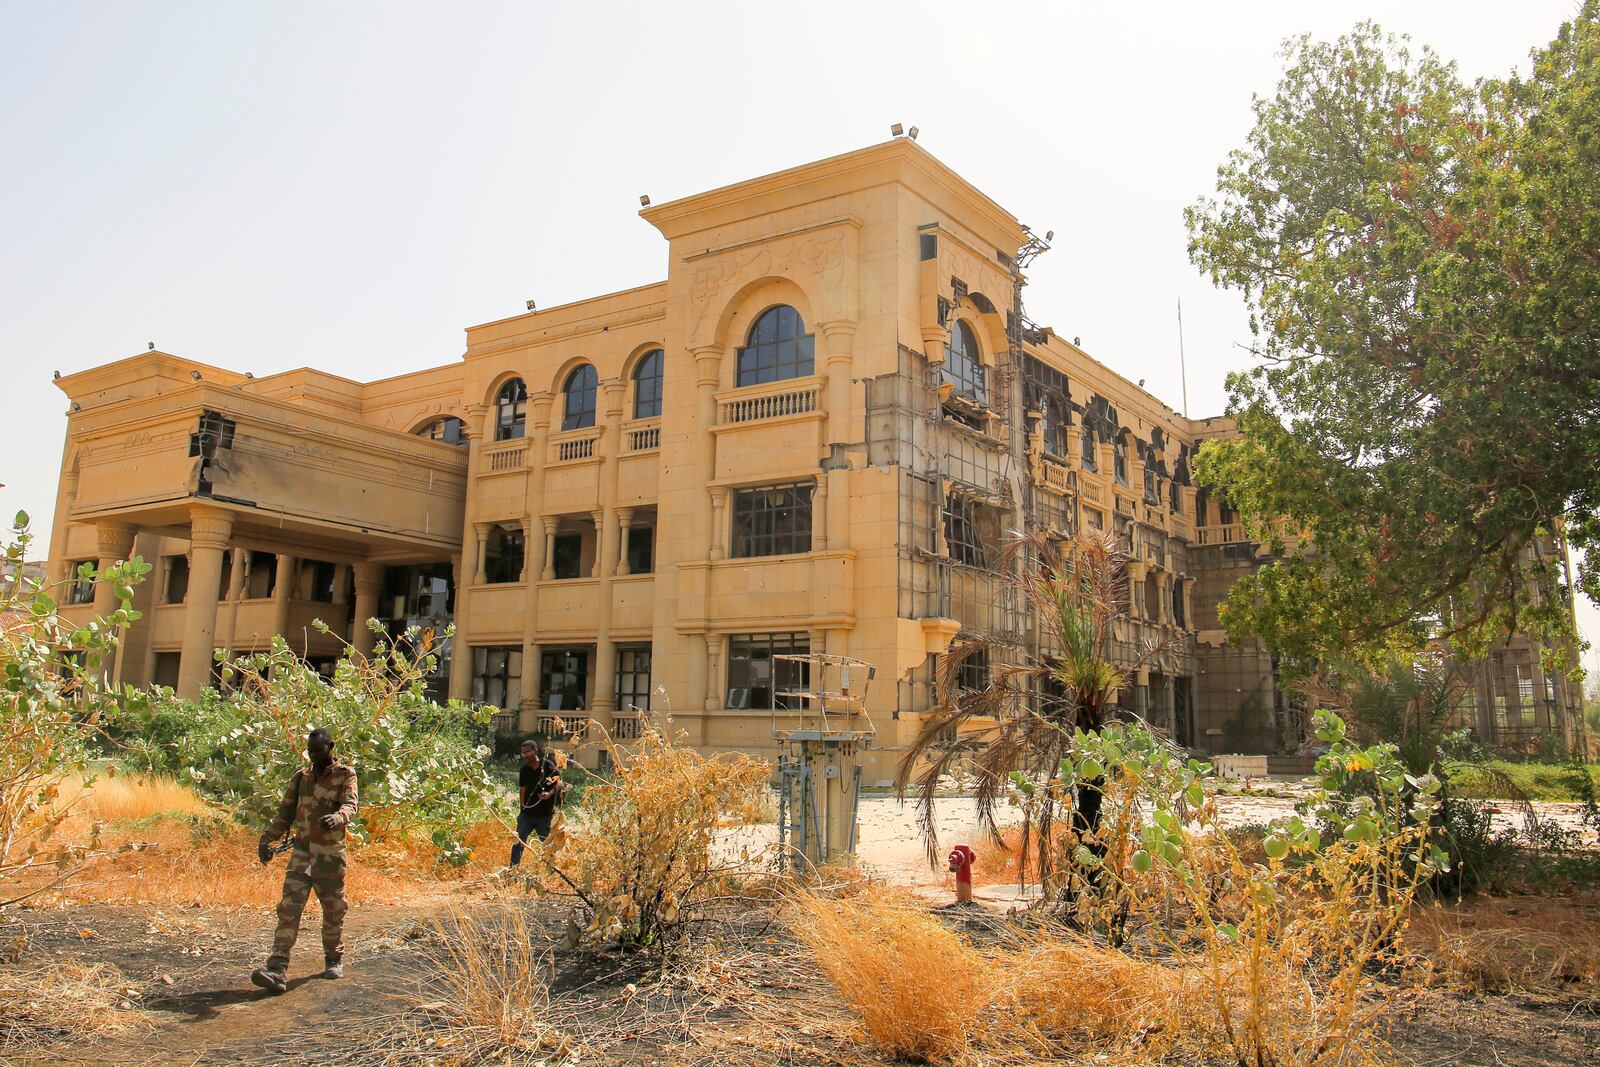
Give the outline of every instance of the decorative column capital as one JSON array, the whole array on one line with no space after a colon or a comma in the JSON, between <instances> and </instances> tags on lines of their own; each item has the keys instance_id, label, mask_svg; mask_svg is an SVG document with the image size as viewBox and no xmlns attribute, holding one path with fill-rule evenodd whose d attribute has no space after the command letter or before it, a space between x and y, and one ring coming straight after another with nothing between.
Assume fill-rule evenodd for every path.
<instances>
[{"instance_id":1,"label":"decorative column capital","mask_svg":"<svg viewBox=\"0 0 1600 1067\"><path fill-rule=\"evenodd\" d=\"M631 507L618 507L615 509L618 519L619 525L623 527L627 527L631 525L634 509Z\"/></svg>"},{"instance_id":2,"label":"decorative column capital","mask_svg":"<svg viewBox=\"0 0 1600 1067\"><path fill-rule=\"evenodd\" d=\"M697 370L697 384L704 386L716 386L720 381L720 364L726 348L720 344L710 344L692 347L690 351L695 361Z\"/></svg>"},{"instance_id":3,"label":"decorative column capital","mask_svg":"<svg viewBox=\"0 0 1600 1067\"><path fill-rule=\"evenodd\" d=\"M608 420L614 422L620 419L622 412L626 381L620 377L605 380L601 384L601 391L603 398L603 409Z\"/></svg>"},{"instance_id":4,"label":"decorative column capital","mask_svg":"<svg viewBox=\"0 0 1600 1067\"><path fill-rule=\"evenodd\" d=\"M190 546L223 549L229 545L233 527L233 516L231 512L219 508L197 507L190 511Z\"/></svg>"},{"instance_id":5,"label":"decorative column capital","mask_svg":"<svg viewBox=\"0 0 1600 1067\"><path fill-rule=\"evenodd\" d=\"M130 553L138 529L130 524L115 522L101 522L96 524L97 549L99 558L125 560Z\"/></svg>"},{"instance_id":6,"label":"decorative column capital","mask_svg":"<svg viewBox=\"0 0 1600 1067\"><path fill-rule=\"evenodd\" d=\"M921 327L921 336L923 344L924 355L931 366L942 366L945 360L945 353L950 341L950 331L946 327L934 325Z\"/></svg>"},{"instance_id":7,"label":"decorative column capital","mask_svg":"<svg viewBox=\"0 0 1600 1067\"><path fill-rule=\"evenodd\" d=\"M825 337L831 339L848 339L856 332L857 324L854 320L844 319L835 319L817 324Z\"/></svg>"},{"instance_id":8,"label":"decorative column capital","mask_svg":"<svg viewBox=\"0 0 1600 1067\"><path fill-rule=\"evenodd\" d=\"M529 403L532 410L530 421L535 431L548 430L551 418L551 411L554 399L554 395L546 390L535 394L530 394Z\"/></svg>"},{"instance_id":9,"label":"decorative column capital","mask_svg":"<svg viewBox=\"0 0 1600 1067\"><path fill-rule=\"evenodd\" d=\"M553 537L559 525L559 516L541 516L542 523L546 536Z\"/></svg>"},{"instance_id":10,"label":"decorative column capital","mask_svg":"<svg viewBox=\"0 0 1600 1067\"><path fill-rule=\"evenodd\" d=\"M730 491L728 487L722 486L710 487L710 493L713 506L720 509L726 506L729 496Z\"/></svg>"},{"instance_id":11,"label":"decorative column capital","mask_svg":"<svg viewBox=\"0 0 1600 1067\"><path fill-rule=\"evenodd\" d=\"M367 562L353 564L354 586L357 596L370 596L375 597L381 594L384 582L384 569L383 565Z\"/></svg>"}]
</instances>

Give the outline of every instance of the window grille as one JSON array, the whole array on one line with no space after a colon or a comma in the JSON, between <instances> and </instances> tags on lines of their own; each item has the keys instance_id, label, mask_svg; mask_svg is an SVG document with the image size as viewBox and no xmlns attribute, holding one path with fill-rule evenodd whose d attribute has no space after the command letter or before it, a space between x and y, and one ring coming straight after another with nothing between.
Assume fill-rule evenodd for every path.
<instances>
[{"instance_id":1,"label":"window grille","mask_svg":"<svg viewBox=\"0 0 1600 1067\"><path fill-rule=\"evenodd\" d=\"M623 713L632 710L647 711L651 710L651 649L647 646L635 648L622 647L617 650L617 664L615 684L617 709Z\"/></svg>"},{"instance_id":2,"label":"window grille","mask_svg":"<svg viewBox=\"0 0 1600 1067\"><path fill-rule=\"evenodd\" d=\"M759 316L748 333L746 346L739 349L736 385L740 387L807 376L814 372L814 336L805 333L803 320L795 309L786 305L778 305L768 309Z\"/></svg>"},{"instance_id":3,"label":"window grille","mask_svg":"<svg viewBox=\"0 0 1600 1067\"><path fill-rule=\"evenodd\" d=\"M565 405L562 427L563 431L595 426L598 381L597 372L592 365L585 364L570 373L563 389Z\"/></svg>"},{"instance_id":4,"label":"window grille","mask_svg":"<svg viewBox=\"0 0 1600 1067\"><path fill-rule=\"evenodd\" d=\"M664 351L657 349L648 353L641 359L634 372L634 418L639 419L660 417L661 411Z\"/></svg>"},{"instance_id":5,"label":"window grille","mask_svg":"<svg viewBox=\"0 0 1600 1067\"><path fill-rule=\"evenodd\" d=\"M728 640L728 685L726 705L729 709L800 710L803 702L794 696L778 696L780 692L798 692L806 690L809 684L809 669L805 663L773 660L773 655L804 655L809 653L809 636L804 633L733 634Z\"/></svg>"},{"instance_id":6,"label":"window grille","mask_svg":"<svg viewBox=\"0 0 1600 1067\"><path fill-rule=\"evenodd\" d=\"M988 400L984 366L981 361L980 349L970 326L962 320L956 320L951 329L951 339L946 350L946 356L942 369L942 380L951 384L956 392L965 396L982 406L988 407Z\"/></svg>"},{"instance_id":7,"label":"window grille","mask_svg":"<svg viewBox=\"0 0 1600 1067\"><path fill-rule=\"evenodd\" d=\"M733 519L733 556L739 558L810 552L812 540L812 506L814 485L809 483L738 490L734 496Z\"/></svg>"},{"instance_id":8,"label":"window grille","mask_svg":"<svg viewBox=\"0 0 1600 1067\"><path fill-rule=\"evenodd\" d=\"M473 699L475 703L489 704L504 711L516 710L521 700L522 651L515 646L473 648Z\"/></svg>"},{"instance_id":9,"label":"window grille","mask_svg":"<svg viewBox=\"0 0 1600 1067\"><path fill-rule=\"evenodd\" d=\"M497 393L495 441L523 438L525 434L527 390L522 379L514 378L506 382Z\"/></svg>"}]
</instances>

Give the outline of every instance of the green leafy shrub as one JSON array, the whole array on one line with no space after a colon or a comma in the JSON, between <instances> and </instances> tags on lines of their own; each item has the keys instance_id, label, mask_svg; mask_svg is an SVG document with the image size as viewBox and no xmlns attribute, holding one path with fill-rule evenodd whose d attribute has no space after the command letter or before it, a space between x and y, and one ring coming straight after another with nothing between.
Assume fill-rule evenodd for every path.
<instances>
[{"instance_id":1,"label":"green leafy shrub","mask_svg":"<svg viewBox=\"0 0 1600 1067\"><path fill-rule=\"evenodd\" d=\"M88 563L79 568L75 580L110 584L116 595L116 608L106 617L75 626L59 617L57 603L43 583L25 576L23 564L31 538L27 513L17 513L0 572L0 908L71 875L98 852L99 827L77 840L64 829L80 795L70 797L64 787L71 777L86 784L94 778L88 757L100 716L114 696L101 678L101 663L115 647L117 630L140 617L131 607L133 588L151 569L138 556L99 573ZM5 882L28 877L32 887L13 896L4 890Z\"/></svg>"},{"instance_id":2,"label":"green leafy shrub","mask_svg":"<svg viewBox=\"0 0 1600 1067\"><path fill-rule=\"evenodd\" d=\"M502 791L485 767L491 751L483 742L490 709L453 702L443 707L427 699L424 681L435 665L432 644L414 632L399 642L382 642L369 657L348 650L327 679L298 658L278 636L270 650L233 659L223 666L224 692L209 688L197 702L181 699L162 689L115 724L128 759L143 769L166 772L186 781L248 825L264 826L273 818L287 780L304 762L305 738L312 727L326 727L334 736L336 758L357 770L361 808L351 831L358 839L427 837L452 863L464 863L471 855L462 840L471 826L489 817Z\"/></svg>"}]
</instances>

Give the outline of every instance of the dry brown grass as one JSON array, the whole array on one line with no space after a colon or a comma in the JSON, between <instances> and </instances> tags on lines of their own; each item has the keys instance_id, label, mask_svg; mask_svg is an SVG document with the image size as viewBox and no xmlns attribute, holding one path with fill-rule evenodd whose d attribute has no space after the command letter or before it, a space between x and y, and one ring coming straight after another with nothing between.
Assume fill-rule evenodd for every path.
<instances>
[{"instance_id":1,"label":"dry brown grass","mask_svg":"<svg viewBox=\"0 0 1600 1067\"><path fill-rule=\"evenodd\" d=\"M1409 949L1426 961L1434 980L1460 988L1489 992L1525 991L1547 993L1593 1001L1600 1000L1600 900L1533 897L1481 899L1465 905L1420 909L1413 917L1404 938Z\"/></svg>"},{"instance_id":2,"label":"dry brown grass","mask_svg":"<svg viewBox=\"0 0 1600 1067\"><path fill-rule=\"evenodd\" d=\"M418 1007L422 1015L408 1035L410 1045L434 1049L448 1062L518 1059L535 1054L555 1063L571 1051L571 1041L544 1021L550 1003L545 977L549 965L533 947L536 934L522 906L510 904L470 914L452 907L435 924L435 939L428 953L437 976L428 992L435 998Z\"/></svg>"},{"instance_id":3,"label":"dry brown grass","mask_svg":"<svg viewBox=\"0 0 1600 1067\"><path fill-rule=\"evenodd\" d=\"M82 801L73 818L99 820L109 826L166 815L204 818L217 816L219 811L181 783L168 779L106 774L96 778L86 787L81 780L69 780L62 792L69 797L81 793Z\"/></svg>"},{"instance_id":4,"label":"dry brown grass","mask_svg":"<svg viewBox=\"0 0 1600 1067\"><path fill-rule=\"evenodd\" d=\"M915 904L881 890L872 890L841 901L813 894L797 894L792 903L792 929L813 952L824 972L859 1016L872 1042L891 1056L923 1062L940 1062L966 1049L978 1018L990 1000L991 967L979 953Z\"/></svg>"},{"instance_id":5,"label":"dry brown grass","mask_svg":"<svg viewBox=\"0 0 1600 1067\"><path fill-rule=\"evenodd\" d=\"M114 966L103 964L60 963L39 967L0 966L0 1050L17 1051L64 1038L114 1037L147 1028L150 1024L148 1016L134 1008L128 997L129 982Z\"/></svg>"},{"instance_id":6,"label":"dry brown grass","mask_svg":"<svg viewBox=\"0 0 1600 1067\"><path fill-rule=\"evenodd\" d=\"M129 843L144 846L141 850L115 853L89 868L56 893L77 901L150 904L167 906L268 907L275 905L281 891L285 858L263 866L256 857L256 833L233 823L185 786L171 780L124 776L101 776L85 787L75 782L62 794L78 797L66 825L103 823L103 844L110 850ZM495 823L475 829L473 841L482 845L479 855L464 868L441 867L429 845L387 843L352 846L346 892L353 904L415 903L443 890L445 883L479 875L505 861L500 842L507 833Z\"/></svg>"},{"instance_id":7,"label":"dry brown grass","mask_svg":"<svg viewBox=\"0 0 1600 1067\"><path fill-rule=\"evenodd\" d=\"M1063 932L1031 931L1016 946L992 957L993 962L1018 978L1007 995L1024 1021L1050 1046L1114 1043L1125 1050L1137 1046L1147 1056L1167 1049L1183 1032L1183 1017L1201 1003L1199 985L1203 978L1198 971L1146 961Z\"/></svg>"}]
</instances>

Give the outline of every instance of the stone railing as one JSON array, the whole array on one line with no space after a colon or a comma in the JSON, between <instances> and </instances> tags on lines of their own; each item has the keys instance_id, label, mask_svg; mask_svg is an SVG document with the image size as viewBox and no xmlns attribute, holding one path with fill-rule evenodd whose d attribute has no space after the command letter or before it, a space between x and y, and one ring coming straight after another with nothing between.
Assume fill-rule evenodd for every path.
<instances>
[{"instance_id":1,"label":"stone railing","mask_svg":"<svg viewBox=\"0 0 1600 1067\"><path fill-rule=\"evenodd\" d=\"M1201 527L1197 531L1197 540L1199 544L1220 544L1241 542L1245 540L1242 526L1238 524L1233 525Z\"/></svg>"},{"instance_id":2,"label":"stone railing","mask_svg":"<svg viewBox=\"0 0 1600 1067\"><path fill-rule=\"evenodd\" d=\"M614 717L612 727L612 738L619 741L639 739L642 733L642 724L643 716L635 714L619 714Z\"/></svg>"},{"instance_id":3,"label":"stone railing","mask_svg":"<svg viewBox=\"0 0 1600 1067\"><path fill-rule=\"evenodd\" d=\"M1069 495L1075 490L1077 482L1076 474L1066 464L1046 458L1041 458L1039 467L1040 483L1044 488L1063 495Z\"/></svg>"},{"instance_id":4,"label":"stone railing","mask_svg":"<svg viewBox=\"0 0 1600 1067\"><path fill-rule=\"evenodd\" d=\"M575 431L551 438L551 457L550 462L559 463L590 459L595 455L596 444L600 434L599 429L586 429L581 431Z\"/></svg>"},{"instance_id":5,"label":"stone railing","mask_svg":"<svg viewBox=\"0 0 1600 1067\"><path fill-rule=\"evenodd\" d=\"M627 442L627 451L631 453L657 450L660 446L660 425L656 424L627 430L626 438Z\"/></svg>"},{"instance_id":6,"label":"stone railing","mask_svg":"<svg viewBox=\"0 0 1600 1067\"><path fill-rule=\"evenodd\" d=\"M719 395L719 425L731 425L819 412L822 379L814 378L796 379L743 389Z\"/></svg>"},{"instance_id":7,"label":"stone railing","mask_svg":"<svg viewBox=\"0 0 1600 1067\"><path fill-rule=\"evenodd\" d=\"M1079 486L1082 500L1096 504L1104 504L1104 490L1101 484L1092 479L1082 479Z\"/></svg>"},{"instance_id":8,"label":"stone railing","mask_svg":"<svg viewBox=\"0 0 1600 1067\"><path fill-rule=\"evenodd\" d=\"M539 715L536 722L536 732L550 738L562 739L573 738L581 739L587 732L590 720L585 716Z\"/></svg>"},{"instance_id":9,"label":"stone railing","mask_svg":"<svg viewBox=\"0 0 1600 1067\"><path fill-rule=\"evenodd\" d=\"M489 471L494 472L522 469L526 456L527 446L524 440L517 441L485 449L485 457Z\"/></svg>"}]
</instances>

